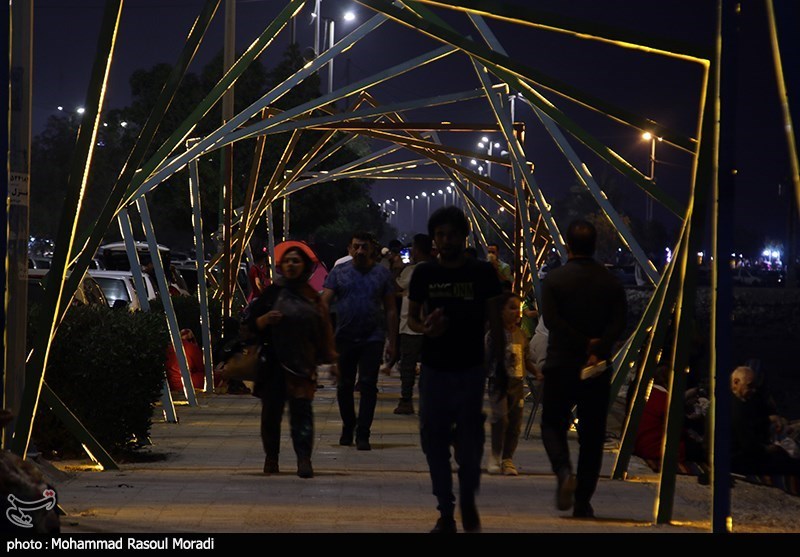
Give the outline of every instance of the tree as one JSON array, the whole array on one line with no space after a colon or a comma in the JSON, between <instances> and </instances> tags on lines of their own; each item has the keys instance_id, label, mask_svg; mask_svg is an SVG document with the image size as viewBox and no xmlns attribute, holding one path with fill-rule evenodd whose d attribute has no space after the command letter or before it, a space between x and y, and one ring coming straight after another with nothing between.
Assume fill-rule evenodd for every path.
<instances>
[{"instance_id":1,"label":"tree","mask_svg":"<svg viewBox=\"0 0 800 557\"><path fill-rule=\"evenodd\" d=\"M136 70L130 77L132 100L130 106L109 110L104 116L87 188L80 228L90 226L104 204L171 70L168 64L159 64L151 68ZM386 225L377 206L369 195L370 183L363 180L340 180L303 190L291 196L291 236L332 245L335 250L344 251L353 229L364 228L382 237ZM54 116L33 142L32 167L31 234L35 236L53 236L58 224L52 216L59 213L79 121L72 116ZM192 243L191 208L188 193L188 169L183 169L158 186L147 198L158 240L174 247L189 247ZM168 111L160 117L160 127L147 153L150 157L194 109L222 75L222 55L221 51L199 74L186 73ZM268 72L258 59L243 73L234 86L235 109L237 113L293 74L305 64L296 45L292 44L284 53L282 60ZM220 226L219 200L221 185L220 151L214 151L200 158L198 164L202 197L203 225L207 243ZM234 207L242 205L250 173L256 139L236 142L234 149ZM256 193L257 199L275 169L289 137L289 133L269 135L262 161ZM319 96L319 77L313 73L277 101L274 106L285 110ZM326 159L320 168L330 170L362 156L369 148L364 140L355 140ZM201 138L220 126L221 120L221 103L217 103L194 128L193 136ZM297 161L318 139L323 132L304 130L290 165ZM119 239L119 231L113 225L106 233L107 240ZM265 228L261 225L256 243L265 244ZM275 223L281 223L280 210L276 210ZM134 221L134 229L138 238L141 227Z\"/></svg>"},{"instance_id":2,"label":"tree","mask_svg":"<svg viewBox=\"0 0 800 557\"><path fill-rule=\"evenodd\" d=\"M553 211L554 216L561 227L565 230L569 223L576 219L584 219L592 222L597 230L597 239L596 258L600 261L611 263L617 261L617 254L620 249L627 250L620 238L616 228L599 206L587 188L576 180L563 198L554 204ZM598 185L606 196L609 202L619 213L623 221L630 229L633 220L624 213L624 195L615 177L606 172L601 172L597 178ZM638 242L642 240L635 234Z\"/></svg>"}]
</instances>

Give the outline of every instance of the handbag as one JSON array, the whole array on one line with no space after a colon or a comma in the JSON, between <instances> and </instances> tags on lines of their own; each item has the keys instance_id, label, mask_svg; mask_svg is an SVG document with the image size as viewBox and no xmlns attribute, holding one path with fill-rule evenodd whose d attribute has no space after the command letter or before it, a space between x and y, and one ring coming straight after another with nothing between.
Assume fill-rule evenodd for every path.
<instances>
[{"instance_id":1,"label":"handbag","mask_svg":"<svg viewBox=\"0 0 800 557\"><path fill-rule=\"evenodd\" d=\"M225 380L229 380L234 379L242 381L256 381L258 378L258 371L261 364L260 359L260 354L262 349L262 345L244 345L241 350L233 354L225 363L222 369L222 375Z\"/></svg>"}]
</instances>

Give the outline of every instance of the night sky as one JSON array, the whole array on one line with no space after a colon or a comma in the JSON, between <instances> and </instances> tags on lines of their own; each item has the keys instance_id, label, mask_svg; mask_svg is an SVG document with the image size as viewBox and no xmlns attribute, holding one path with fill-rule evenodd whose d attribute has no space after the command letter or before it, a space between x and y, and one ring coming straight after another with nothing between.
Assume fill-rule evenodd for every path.
<instances>
[{"instance_id":1,"label":"night sky","mask_svg":"<svg viewBox=\"0 0 800 557\"><path fill-rule=\"evenodd\" d=\"M654 120L687 135L695 135L700 89L699 66L486 19L513 59L615 105ZM755 235L783 240L786 234L789 164L777 98L762 2L744 2L740 52L737 158L739 166L736 197L738 226L748 228ZM36 0L34 12L34 133L41 131L49 115L56 113L59 105L70 111L83 104L104 6L102 0ZM191 24L205 3L201 0L127 0L124 5L116 59L112 70L107 107L125 106L130 100L128 77L136 69L176 60ZM706 45L713 41L714 2L674 1L518 0L505 3L523 5L665 38ZM437 42L390 21L335 61L335 84L343 85L439 46ZM479 86L470 62L463 56L450 56L430 67L390 81L372 90L382 103L474 88ZM528 107L517 105L517 118L527 122L526 155L535 163L537 181L551 204L576 182L570 169ZM640 133L543 92L564 111L646 174L648 170L649 144L640 138ZM666 145L658 144L656 173L659 185L684 203L690 188L690 157ZM238 0L237 5L237 49L242 50L261 32L284 4L282 0ZM379 201L394 197L400 200L400 231L423 231L425 212L418 210L412 225L410 204L405 197L434 189L434 183L380 181L373 186L373 197ZM479 122L493 121L486 100L410 113L415 121L441 120ZM322 15L338 19L347 8L355 11L358 20L349 24L337 19L337 39L374 13L351 0L323 0ZM197 72L223 46L224 0L192 70ZM640 217L645 209L645 195L622 177L618 178L626 193L625 210ZM297 39L301 46L313 45L313 26L309 25L312 1L296 17ZM261 58L267 69L274 65L291 39L289 26ZM570 141L597 177L610 171L574 139ZM477 134L441 134L444 143L472 148L481 138ZM476 34L465 17L446 10L436 10L466 34ZM657 206L655 216L671 230L677 228L678 220ZM493 178L506 182L505 171L494 167ZM778 196L780 184L785 188L783 197ZM433 200L432 210L442 202Z\"/></svg>"}]
</instances>

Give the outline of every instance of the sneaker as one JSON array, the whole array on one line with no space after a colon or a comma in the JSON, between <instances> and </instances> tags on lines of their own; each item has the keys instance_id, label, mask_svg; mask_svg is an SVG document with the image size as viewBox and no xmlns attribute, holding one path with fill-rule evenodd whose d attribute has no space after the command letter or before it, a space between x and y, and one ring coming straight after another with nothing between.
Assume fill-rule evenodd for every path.
<instances>
[{"instance_id":1,"label":"sneaker","mask_svg":"<svg viewBox=\"0 0 800 557\"><path fill-rule=\"evenodd\" d=\"M446 533L448 534L453 533L457 533L457 529L455 521L452 517L448 518L440 517L437 521L435 526L429 533Z\"/></svg>"},{"instance_id":2,"label":"sneaker","mask_svg":"<svg viewBox=\"0 0 800 557\"><path fill-rule=\"evenodd\" d=\"M314 474L310 459L308 458L298 458L297 476L301 478L313 478Z\"/></svg>"},{"instance_id":3,"label":"sneaker","mask_svg":"<svg viewBox=\"0 0 800 557\"><path fill-rule=\"evenodd\" d=\"M401 399L397 406L394 410L394 414L403 415L412 415L415 413L414 406L412 401L406 401Z\"/></svg>"},{"instance_id":4,"label":"sneaker","mask_svg":"<svg viewBox=\"0 0 800 557\"><path fill-rule=\"evenodd\" d=\"M487 473L491 475L498 475L502 473L502 467L500 462L500 458L498 456L490 455L487 466Z\"/></svg>"},{"instance_id":5,"label":"sneaker","mask_svg":"<svg viewBox=\"0 0 800 557\"><path fill-rule=\"evenodd\" d=\"M569 510L574 505L574 493L577 486L577 481L576 476L567 468L563 468L558 474L558 486L556 496L556 506L558 510Z\"/></svg>"},{"instance_id":6,"label":"sneaker","mask_svg":"<svg viewBox=\"0 0 800 557\"><path fill-rule=\"evenodd\" d=\"M503 475L510 476L518 476L519 474L514 464L511 459L504 459L502 462L502 471Z\"/></svg>"},{"instance_id":7,"label":"sneaker","mask_svg":"<svg viewBox=\"0 0 800 557\"><path fill-rule=\"evenodd\" d=\"M353 439L354 435L353 430L343 429L339 440L339 444L343 446L351 446L353 443Z\"/></svg>"},{"instance_id":8,"label":"sneaker","mask_svg":"<svg viewBox=\"0 0 800 557\"><path fill-rule=\"evenodd\" d=\"M264 474L268 475L273 474L278 474L279 470L278 459L274 458L266 457L263 470Z\"/></svg>"},{"instance_id":9,"label":"sneaker","mask_svg":"<svg viewBox=\"0 0 800 557\"><path fill-rule=\"evenodd\" d=\"M356 446L357 450L362 451L370 451L371 449L371 445L368 439L360 439L356 441Z\"/></svg>"},{"instance_id":10,"label":"sneaker","mask_svg":"<svg viewBox=\"0 0 800 557\"><path fill-rule=\"evenodd\" d=\"M576 502L573 511L573 517L580 518L596 518L592 507L590 503L580 503Z\"/></svg>"},{"instance_id":11,"label":"sneaker","mask_svg":"<svg viewBox=\"0 0 800 557\"><path fill-rule=\"evenodd\" d=\"M477 533L481 531L481 525L479 516L474 499L467 501L461 499L460 505L462 524L464 531L468 533Z\"/></svg>"}]
</instances>

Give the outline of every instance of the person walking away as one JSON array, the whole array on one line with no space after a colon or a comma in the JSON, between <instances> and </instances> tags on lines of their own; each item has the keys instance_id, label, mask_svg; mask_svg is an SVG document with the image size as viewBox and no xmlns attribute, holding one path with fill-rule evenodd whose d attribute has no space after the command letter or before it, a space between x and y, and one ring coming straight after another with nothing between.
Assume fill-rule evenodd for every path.
<instances>
[{"instance_id":1,"label":"person walking away","mask_svg":"<svg viewBox=\"0 0 800 557\"><path fill-rule=\"evenodd\" d=\"M421 333L412 330L408 323L408 311L409 305L408 290L413 272L417 265L431 259L432 240L428 234L416 234L413 239L411 250L411 263L405 266L396 281L403 294L400 314L399 337L399 347L400 351L399 368L401 383L401 397L393 413L403 415L413 415L415 411L413 401L413 393L416 380L416 370L420 357L423 338Z\"/></svg>"},{"instance_id":2,"label":"person walking away","mask_svg":"<svg viewBox=\"0 0 800 557\"><path fill-rule=\"evenodd\" d=\"M501 288L497 273L489 263L465 257L464 250L470 229L469 222L461 209L449 205L434 212L428 222L428 231L438 250L438 258L418 265L414 270L409 287L409 303L408 324L411 329L424 335L421 354L420 395L420 429L421 445L429 466L433 494L437 499L440 516L432 533L456 533L450 446L455 445L455 457L458 464L459 497L462 525L466 532L479 532L481 528L475 497L479 489L483 448L485 440L483 402L487 375L484 356L484 336L488 320L491 325L494 342L492 349L497 366L496 374L505 375L504 363L505 341L498 303Z\"/></svg>"},{"instance_id":3,"label":"person walking away","mask_svg":"<svg viewBox=\"0 0 800 557\"><path fill-rule=\"evenodd\" d=\"M501 381L490 372L497 367L490 361L487 367L490 371L488 392L491 410L490 422L491 426L491 452L487 468L488 474L500 474L517 477L518 472L513 462L513 457L517 447L523 419L524 397L524 378L527 373L535 374L535 369L528 356L528 342L519 325L521 304L520 296L505 291L501 297L502 317L505 339L505 367L507 374L505 381ZM486 351L490 354L493 341L490 330L486 335Z\"/></svg>"},{"instance_id":4,"label":"person walking away","mask_svg":"<svg viewBox=\"0 0 800 557\"><path fill-rule=\"evenodd\" d=\"M605 439L612 366L601 365L611 357L611 351L625 329L627 302L623 286L605 267L593 258L597 235L595 227L589 221L577 220L570 223L567 232L568 261L562 266L549 271L543 283L542 314L549 330L547 358L543 370L544 377L541 428L543 443L553 471L557 476L556 506L560 511L574 507L573 517L594 518L594 512L590 502L596 488L600 473ZM567 440L572 406L577 406L579 452L576 478L573 472ZM595 365L601 372L591 377L582 378L582 368Z\"/></svg>"},{"instance_id":5,"label":"person walking away","mask_svg":"<svg viewBox=\"0 0 800 557\"><path fill-rule=\"evenodd\" d=\"M281 276L247 307L244 320L253 332L260 336L262 350L266 350L253 393L262 400L261 433L265 455L264 474L279 473L279 459L281 424L284 408L288 400L291 438L297 459L297 475L302 478L313 478L311 459L314 431L312 403L316 388L316 369L319 364L336 362L333 334L326 307L322 303L320 296L308 283L314 265L310 255L300 247L294 245L285 251L279 263Z\"/></svg>"},{"instance_id":6,"label":"person walking away","mask_svg":"<svg viewBox=\"0 0 800 557\"><path fill-rule=\"evenodd\" d=\"M323 287L322 299L326 309L336 302L336 322L335 337L339 360L340 377L337 386L337 400L342 421L342 431L339 442L346 446L352 445L355 436L357 450L371 450L370 435L377 399L377 384L379 370L384 356L390 368L396 360L397 350L396 344L398 321L395 297L396 284L389 270L376 263L374 256L374 241L372 235L366 232L356 232L351 239L350 248L353 257L351 261L334 267L326 277ZM354 397L356 378L358 378L360 398L358 415L356 415Z\"/></svg>"}]
</instances>

